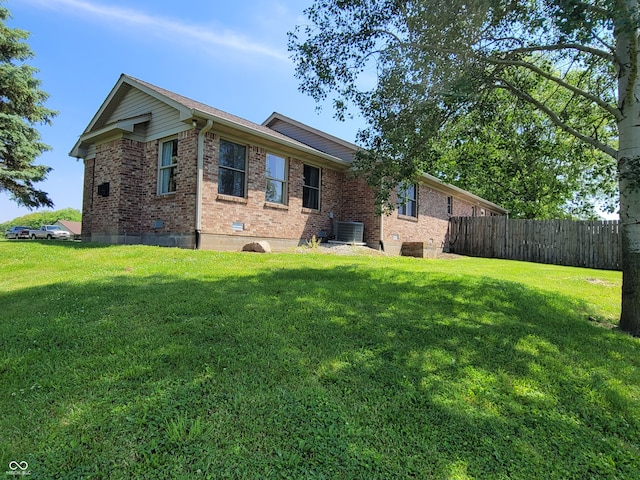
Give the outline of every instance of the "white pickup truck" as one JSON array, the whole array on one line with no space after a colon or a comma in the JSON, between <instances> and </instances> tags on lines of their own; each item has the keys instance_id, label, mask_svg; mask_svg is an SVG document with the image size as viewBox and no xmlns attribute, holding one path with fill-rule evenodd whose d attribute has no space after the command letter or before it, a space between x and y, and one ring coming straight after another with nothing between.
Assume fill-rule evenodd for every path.
<instances>
[{"instance_id":1,"label":"white pickup truck","mask_svg":"<svg viewBox=\"0 0 640 480\"><path fill-rule=\"evenodd\" d=\"M57 225L43 225L37 230L30 230L30 239L59 239L66 240L70 239L70 233Z\"/></svg>"}]
</instances>

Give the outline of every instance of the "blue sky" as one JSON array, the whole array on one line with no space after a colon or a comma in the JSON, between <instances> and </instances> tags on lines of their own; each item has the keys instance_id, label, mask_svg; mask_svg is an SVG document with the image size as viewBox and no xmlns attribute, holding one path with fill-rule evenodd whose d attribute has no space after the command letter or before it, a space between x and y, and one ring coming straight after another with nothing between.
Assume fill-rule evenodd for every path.
<instances>
[{"instance_id":1,"label":"blue sky","mask_svg":"<svg viewBox=\"0 0 640 480\"><path fill-rule=\"evenodd\" d=\"M53 168L47 180L36 185L50 194L56 210L69 207L82 209L83 163L67 155L121 74L125 73L260 124L275 111L352 142L360 125L357 119L341 123L334 119L330 107L318 114L313 100L299 92L292 61L288 58L286 33L305 21L302 11L312 2L301 0L217 0L4 0L3 5L12 13L7 25L29 31L28 42L36 57L27 63L39 69L38 77L42 82L42 89L50 95L47 106L59 112L52 125L39 127L43 141L53 148L35 161ZM31 212L12 201L6 192L0 192L0 223Z\"/></svg>"}]
</instances>

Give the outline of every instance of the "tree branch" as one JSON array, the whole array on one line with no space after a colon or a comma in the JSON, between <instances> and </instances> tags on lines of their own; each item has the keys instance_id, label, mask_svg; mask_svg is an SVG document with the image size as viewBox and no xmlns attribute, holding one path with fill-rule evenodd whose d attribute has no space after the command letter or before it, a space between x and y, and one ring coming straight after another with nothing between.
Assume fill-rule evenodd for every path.
<instances>
[{"instance_id":1,"label":"tree branch","mask_svg":"<svg viewBox=\"0 0 640 480\"><path fill-rule=\"evenodd\" d=\"M585 9L606 17L606 16L610 15L610 12L604 8L593 5L587 3L583 3L581 6L585 8Z\"/></svg>"},{"instance_id":2,"label":"tree branch","mask_svg":"<svg viewBox=\"0 0 640 480\"><path fill-rule=\"evenodd\" d=\"M622 112L617 108L613 107L599 97L589 93L547 72L531 63L520 60L498 59L487 58L486 61L496 65L504 65L520 67L527 69L539 75L596 104L614 117L619 123L623 118Z\"/></svg>"},{"instance_id":3,"label":"tree branch","mask_svg":"<svg viewBox=\"0 0 640 480\"><path fill-rule=\"evenodd\" d=\"M622 113L619 109L612 106L597 95L591 94L547 72L533 64L522 60L510 59L505 58L499 59L493 58L473 51L470 56L474 57L479 60L484 61L496 65L503 65L520 67L525 68L545 78L599 106L619 122L623 118ZM538 51L550 51L566 49L573 49L583 52L588 52L598 56L608 61L615 62L615 56L606 52L606 51L570 43L563 44L529 47L523 47L510 50L503 53L510 54L524 53ZM446 55L466 56L468 55L457 50L433 45L423 45L422 48ZM386 30L377 30L377 32L392 37L402 49L408 46L419 47L409 42L404 42L395 34Z\"/></svg>"},{"instance_id":4,"label":"tree branch","mask_svg":"<svg viewBox=\"0 0 640 480\"><path fill-rule=\"evenodd\" d=\"M605 144L590 136L585 135L563 122L556 113L541 102L537 100L530 95L504 80L500 79L495 88L501 88L510 92L519 98L531 104L547 115L552 122L562 130L605 153L617 160L617 150Z\"/></svg>"},{"instance_id":5,"label":"tree branch","mask_svg":"<svg viewBox=\"0 0 640 480\"><path fill-rule=\"evenodd\" d=\"M607 51L575 43L558 43L560 44L548 45L540 45L516 48L509 50L509 53L530 53L540 51L553 51L569 49L591 54L610 62L615 62L615 55Z\"/></svg>"},{"instance_id":6,"label":"tree branch","mask_svg":"<svg viewBox=\"0 0 640 480\"><path fill-rule=\"evenodd\" d=\"M594 33L593 36L597 42L598 42L604 46L610 51L615 52L615 48L614 46L609 43L608 43L602 38ZM616 57L615 53L613 55L614 61L615 61L617 57Z\"/></svg>"}]
</instances>

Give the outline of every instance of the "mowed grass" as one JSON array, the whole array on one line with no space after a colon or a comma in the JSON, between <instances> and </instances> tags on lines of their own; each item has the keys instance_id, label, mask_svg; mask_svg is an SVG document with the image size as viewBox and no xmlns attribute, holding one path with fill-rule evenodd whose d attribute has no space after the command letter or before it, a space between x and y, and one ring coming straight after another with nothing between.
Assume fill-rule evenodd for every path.
<instances>
[{"instance_id":1,"label":"mowed grass","mask_svg":"<svg viewBox=\"0 0 640 480\"><path fill-rule=\"evenodd\" d=\"M623 479L640 478L640 342L614 329L619 313L621 273L483 259L462 258L449 260L324 255L223 253L136 246L104 246L62 242L0 241L0 474L12 462L26 462L33 478L262 478Z\"/></svg>"}]
</instances>

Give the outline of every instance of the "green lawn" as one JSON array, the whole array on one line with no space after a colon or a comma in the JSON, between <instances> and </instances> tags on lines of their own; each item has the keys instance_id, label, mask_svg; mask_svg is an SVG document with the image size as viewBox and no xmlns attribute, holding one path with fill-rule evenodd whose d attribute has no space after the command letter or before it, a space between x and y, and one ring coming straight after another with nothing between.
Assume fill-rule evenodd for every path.
<instances>
[{"instance_id":1,"label":"green lawn","mask_svg":"<svg viewBox=\"0 0 640 480\"><path fill-rule=\"evenodd\" d=\"M60 242L0 241L0 476L11 462L27 462L32 478L312 478L563 479L640 478L640 342L614 329L619 310L620 273L484 259L439 260L310 254L251 254L207 252L136 246L102 246Z\"/></svg>"}]
</instances>

